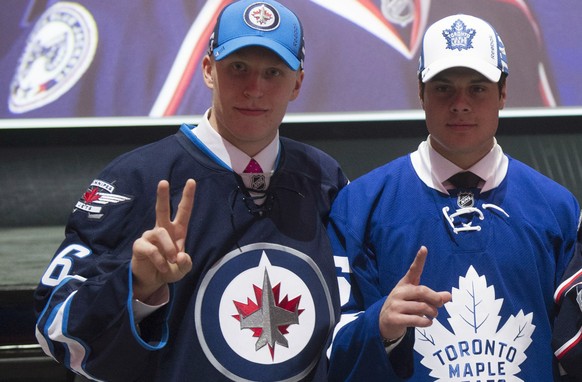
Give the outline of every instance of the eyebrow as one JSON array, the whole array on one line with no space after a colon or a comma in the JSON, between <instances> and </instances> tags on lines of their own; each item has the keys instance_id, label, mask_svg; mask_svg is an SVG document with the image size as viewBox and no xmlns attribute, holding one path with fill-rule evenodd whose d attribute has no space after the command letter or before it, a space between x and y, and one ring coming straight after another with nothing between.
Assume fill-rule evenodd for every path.
<instances>
[{"instance_id":1,"label":"eyebrow","mask_svg":"<svg viewBox=\"0 0 582 382\"><path fill-rule=\"evenodd\" d=\"M454 81L449 78L453 76L440 75L436 75L432 80L428 82L440 82L449 84L454 83L452 82ZM493 83L494 83L479 73L477 77L471 79L470 82L472 84Z\"/></svg>"}]
</instances>

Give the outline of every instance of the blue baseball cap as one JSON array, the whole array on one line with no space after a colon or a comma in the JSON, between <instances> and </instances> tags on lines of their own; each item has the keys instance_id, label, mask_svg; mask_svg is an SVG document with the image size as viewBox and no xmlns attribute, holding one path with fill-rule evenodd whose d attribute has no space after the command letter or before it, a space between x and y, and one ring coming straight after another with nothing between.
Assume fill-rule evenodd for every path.
<instances>
[{"instance_id":1,"label":"blue baseball cap","mask_svg":"<svg viewBox=\"0 0 582 382\"><path fill-rule=\"evenodd\" d=\"M442 71L454 67L467 67L480 73L493 82L499 81L502 73L509 74L509 70L505 47L500 37L492 26L483 20L473 16L461 14L446 17L436 22L428 28L424 36L418 71L422 82L426 82Z\"/></svg>"},{"instance_id":2,"label":"blue baseball cap","mask_svg":"<svg viewBox=\"0 0 582 382\"><path fill-rule=\"evenodd\" d=\"M232 53L242 48L250 46L260 46L269 49L277 54L291 69L296 70L303 68L304 54L305 56L303 29L298 17L286 7L275 1L242 0L230 4L223 9L219 16L213 33L210 39L209 51L217 61L223 59Z\"/></svg>"}]
</instances>

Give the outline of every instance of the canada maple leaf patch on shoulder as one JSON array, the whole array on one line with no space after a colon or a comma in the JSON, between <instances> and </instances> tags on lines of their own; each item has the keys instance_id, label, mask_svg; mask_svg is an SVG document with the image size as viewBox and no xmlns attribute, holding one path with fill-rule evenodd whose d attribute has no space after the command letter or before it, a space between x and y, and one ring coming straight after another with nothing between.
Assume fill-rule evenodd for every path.
<instances>
[{"instance_id":1,"label":"canada maple leaf patch on shoulder","mask_svg":"<svg viewBox=\"0 0 582 382\"><path fill-rule=\"evenodd\" d=\"M94 220L100 220L104 217L103 207L110 205L115 205L125 203L133 200L133 197L114 193L115 187L113 184L97 179L95 179L76 204L74 212L78 210L84 211L88 214L88 218Z\"/></svg>"}]
</instances>

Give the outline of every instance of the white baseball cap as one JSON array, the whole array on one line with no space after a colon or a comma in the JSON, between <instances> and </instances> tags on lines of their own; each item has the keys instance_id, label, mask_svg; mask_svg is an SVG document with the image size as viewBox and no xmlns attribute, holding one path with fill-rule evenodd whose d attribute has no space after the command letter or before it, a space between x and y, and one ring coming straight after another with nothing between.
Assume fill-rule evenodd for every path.
<instances>
[{"instance_id":1,"label":"white baseball cap","mask_svg":"<svg viewBox=\"0 0 582 382\"><path fill-rule=\"evenodd\" d=\"M454 67L466 67L479 72L492 82L498 82L502 73L509 74L505 47L500 37L490 24L473 16L461 14L457 14L442 19L436 22L428 28L424 35L418 71L422 82L427 82L437 74L444 70Z\"/></svg>"}]
</instances>

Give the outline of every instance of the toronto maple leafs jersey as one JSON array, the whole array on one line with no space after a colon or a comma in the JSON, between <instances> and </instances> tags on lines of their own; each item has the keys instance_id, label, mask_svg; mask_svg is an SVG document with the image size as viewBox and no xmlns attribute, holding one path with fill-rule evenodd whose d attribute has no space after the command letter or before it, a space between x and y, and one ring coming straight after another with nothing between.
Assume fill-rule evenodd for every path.
<instances>
[{"instance_id":1,"label":"toronto maple leafs jersey","mask_svg":"<svg viewBox=\"0 0 582 382\"><path fill-rule=\"evenodd\" d=\"M476 189L448 194L430 187L419 177L408 154L354 181L340 193L331 212L329 232L339 272L338 277L342 299L342 319L337 329L330 355L331 381L396 381L411 374L410 381L537 381L544 382L560 380L551 347L551 337L554 314L553 294L574 252L580 207L574 196L563 187L509 156L506 176L493 188L481 193ZM378 319L380 310L388 294L406 273L421 245L429 248L421 283L437 291L450 291L453 299L439 310L439 315L428 328L410 328L402 343L388 357L382 343Z\"/></svg>"},{"instance_id":2,"label":"toronto maple leafs jersey","mask_svg":"<svg viewBox=\"0 0 582 382\"><path fill-rule=\"evenodd\" d=\"M35 307L38 314L37 337L45 352L74 371L93 379L112 381L261 380L325 380L327 360L323 351L340 313L336 273L325 226L331 204L338 191L347 181L337 162L319 150L282 137L278 162L263 203L256 205L238 176L197 140L189 125L183 125L177 134L119 157L103 170L77 203L66 227L66 237L44 274L35 294ZM186 242L186 251L192 257L193 269L182 280L170 285L170 302L136 325L132 308L131 269L132 244L145 231L154 227L157 183L166 178L171 186L171 207L176 210L185 182L189 177L197 181L195 200Z\"/></svg>"}]
</instances>

